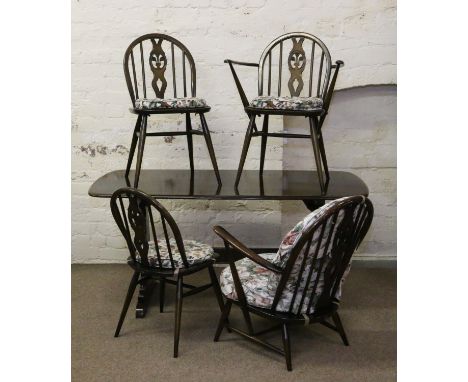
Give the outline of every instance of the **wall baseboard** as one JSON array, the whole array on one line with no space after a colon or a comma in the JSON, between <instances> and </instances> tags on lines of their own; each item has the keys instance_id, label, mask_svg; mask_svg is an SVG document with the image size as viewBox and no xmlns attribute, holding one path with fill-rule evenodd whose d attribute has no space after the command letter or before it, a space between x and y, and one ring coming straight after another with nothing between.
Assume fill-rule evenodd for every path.
<instances>
[{"instance_id":1,"label":"wall baseboard","mask_svg":"<svg viewBox=\"0 0 468 382\"><path fill-rule=\"evenodd\" d=\"M397 268L397 255L382 255L384 256L361 254L359 254L353 257L353 266L365 268ZM116 264L126 264L126 260L106 260L94 259L96 260L76 261L72 261L72 265L83 265ZM213 266L218 267L224 267L229 263L228 255L222 251L218 251L220 255L218 262ZM277 252L277 249L266 248L260 249L257 248L253 250L257 253ZM235 256L235 261L241 257Z\"/></svg>"}]
</instances>

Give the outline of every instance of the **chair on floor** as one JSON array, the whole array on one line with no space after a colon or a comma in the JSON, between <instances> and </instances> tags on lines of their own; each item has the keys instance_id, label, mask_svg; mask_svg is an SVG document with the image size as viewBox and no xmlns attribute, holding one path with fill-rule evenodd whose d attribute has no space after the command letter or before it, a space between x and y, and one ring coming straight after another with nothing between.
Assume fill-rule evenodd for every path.
<instances>
[{"instance_id":1,"label":"chair on floor","mask_svg":"<svg viewBox=\"0 0 468 382\"><path fill-rule=\"evenodd\" d=\"M245 258L229 264L220 275L221 290L227 300L221 315L214 339L217 342L224 327L254 342L285 356L288 371L292 369L289 329L290 325L304 325L319 323L339 333L344 344L349 345L345 332L338 313L342 284L349 270L351 257L369 229L373 216L373 206L369 199L362 196L353 196L335 200L309 214L290 231L283 240L276 254L256 254L221 227L215 225L214 230L223 240L227 250L233 249ZM243 313L247 331L240 330L231 326L228 320L232 304L238 305ZM283 349L263 340L258 336L279 328L282 333ZM273 325L268 329L254 332L250 312L272 321ZM329 321L330 317L334 325Z\"/></svg>"},{"instance_id":2,"label":"chair on floor","mask_svg":"<svg viewBox=\"0 0 468 382\"><path fill-rule=\"evenodd\" d=\"M178 350L183 298L193 295L213 287L220 307L223 307L223 301L213 266L215 254L211 246L192 240L183 240L180 232L176 223L168 211L157 201L143 192L132 188L121 188L113 193L110 203L112 214L127 244L130 254L127 262L134 271L128 290L115 333L115 337L118 337L136 286L145 282L149 279L155 279L159 281L160 289L160 312L164 307L165 283L176 285L175 329L174 334L174 357L178 357ZM193 286L183 282L184 277L208 268L211 283L198 287ZM185 293L182 288L189 288Z\"/></svg>"},{"instance_id":3,"label":"chair on floor","mask_svg":"<svg viewBox=\"0 0 468 382\"><path fill-rule=\"evenodd\" d=\"M192 55L184 45L173 37L162 34L154 33L142 36L133 41L127 49L124 56L124 73L132 104L131 112L138 115L132 138L126 170L126 177L128 178L134 154L138 143L138 149L134 183L134 187L138 188L139 179L146 136L187 136L190 170L194 172L193 145L193 135L203 135L206 143L217 181L221 185L221 180L213 146L205 115L210 109L205 100L196 96L196 69ZM147 132L147 121L149 116L159 114L185 114L185 131L153 132ZM191 114L200 114L201 131L192 128ZM172 94L174 98L169 98L168 93ZM154 97L150 93L154 92Z\"/></svg>"},{"instance_id":4,"label":"chair on floor","mask_svg":"<svg viewBox=\"0 0 468 382\"><path fill-rule=\"evenodd\" d=\"M239 184L250 143L252 137L261 136L260 174L263 174L267 141L268 137L299 138L311 139L316 167L321 190L325 192L329 179L329 173L322 133L322 126L328 112L339 70L344 62L338 61L332 65L330 53L324 43L316 37L308 33L296 32L282 35L271 42L262 53L259 63L250 63L235 61L228 59L224 62L229 64L242 102L250 121L245 136L235 184ZM296 116L301 116L309 119L310 134L301 134L282 132L269 132L268 125L269 115ZM233 65L249 66L258 68L258 96L249 103ZM257 128L255 120L257 116L263 116L263 124L261 132ZM283 60L283 51L289 52L287 57ZM287 79L287 85L283 84ZM333 68L333 78L331 78Z\"/></svg>"}]
</instances>

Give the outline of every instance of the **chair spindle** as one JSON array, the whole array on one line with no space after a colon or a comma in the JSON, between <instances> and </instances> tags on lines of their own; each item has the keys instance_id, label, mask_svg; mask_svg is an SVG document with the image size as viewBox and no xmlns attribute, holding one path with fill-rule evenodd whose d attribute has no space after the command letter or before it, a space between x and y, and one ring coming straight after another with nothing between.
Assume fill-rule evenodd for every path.
<instances>
[{"instance_id":1,"label":"chair spindle","mask_svg":"<svg viewBox=\"0 0 468 382\"><path fill-rule=\"evenodd\" d=\"M153 239L155 247L157 257L159 266L162 268L163 266L161 259L159 245L157 236L155 226L153 215L151 210L151 206L148 206L148 211L150 219L151 228L152 228Z\"/></svg>"},{"instance_id":2,"label":"chair spindle","mask_svg":"<svg viewBox=\"0 0 468 382\"><path fill-rule=\"evenodd\" d=\"M186 71L185 56L185 52L182 52L182 56L183 74L183 81L184 93L184 97L187 97L186 80Z\"/></svg>"},{"instance_id":3,"label":"chair spindle","mask_svg":"<svg viewBox=\"0 0 468 382\"><path fill-rule=\"evenodd\" d=\"M279 68L278 87L278 96L282 95L281 94L281 87L282 69L282 57L283 47L283 43L281 40L280 44L279 59Z\"/></svg>"},{"instance_id":4,"label":"chair spindle","mask_svg":"<svg viewBox=\"0 0 468 382\"><path fill-rule=\"evenodd\" d=\"M312 44L311 56L310 63L310 67L309 86L309 97L313 96L312 95L312 89L313 71L314 64L315 48L315 41L313 41Z\"/></svg>"},{"instance_id":5,"label":"chair spindle","mask_svg":"<svg viewBox=\"0 0 468 382\"><path fill-rule=\"evenodd\" d=\"M294 306L298 290L301 283L303 272L305 268L307 261L307 254L310 248L312 242L312 238L310 238L307 242L303 260L301 264L301 266L298 277L298 281L296 285L292 299L290 304L289 313L292 313L293 307Z\"/></svg>"},{"instance_id":6,"label":"chair spindle","mask_svg":"<svg viewBox=\"0 0 468 382\"><path fill-rule=\"evenodd\" d=\"M139 98L138 87L136 73L135 64L134 60L133 49L130 53L131 61L132 65L132 69L134 81L135 95L137 100Z\"/></svg>"},{"instance_id":7,"label":"chair spindle","mask_svg":"<svg viewBox=\"0 0 468 382\"><path fill-rule=\"evenodd\" d=\"M322 256L320 260L319 267L317 271L317 276L314 282L307 308L307 312L309 315L312 305L313 298L315 295L324 264L325 264L326 257L331 239L333 235L330 231L334 229L337 217L337 212L332 217L332 218L327 220L324 224L324 230L326 230L326 226L331 220L330 229L326 241L325 247L322 253ZM315 256L317 257L319 252L316 252ZM320 249L321 245L316 247ZM311 267L311 271L313 271L312 269Z\"/></svg>"},{"instance_id":8,"label":"chair spindle","mask_svg":"<svg viewBox=\"0 0 468 382\"><path fill-rule=\"evenodd\" d=\"M170 260L172 268L175 268L175 264L173 258L172 252L170 244L169 236L168 234L164 216L161 213L161 220L165 237L165 239Z\"/></svg>"},{"instance_id":9,"label":"chair spindle","mask_svg":"<svg viewBox=\"0 0 468 382\"><path fill-rule=\"evenodd\" d=\"M141 62L142 72L143 88L144 98L147 98L146 84L145 75L145 71L144 58L142 42L140 42L139 47L140 45Z\"/></svg>"},{"instance_id":10,"label":"chair spindle","mask_svg":"<svg viewBox=\"0 0 468 382\"><path fill-rule=\"evenodd\" d=\"M174 43L171 43L171 51L172 65L173 83L174 94L174 98L177 98L177 90L176 81L175 68L174 49Z\"/></svg>"},{"instance_id":11,"label":"chair spindle","mask_svg":"<svg viewBox=\"0 0 468 382\"><path fill-rule=\"evenodd\" d=\"M322 87L321 86L321 81L324 58L324 52L322 51L320 62L319 72L317 86L317 95L315 96L319 97L320 95L320 91Z\"/></svg>"}]
</instances>

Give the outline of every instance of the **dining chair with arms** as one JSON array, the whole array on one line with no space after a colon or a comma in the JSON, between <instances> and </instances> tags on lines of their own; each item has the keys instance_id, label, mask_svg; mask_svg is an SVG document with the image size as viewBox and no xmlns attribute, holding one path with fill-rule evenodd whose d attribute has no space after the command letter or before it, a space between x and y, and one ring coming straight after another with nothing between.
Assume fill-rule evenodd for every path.
<instances>
[{"instance_id":1,"label":"dining chair with arms","mask_svg":"<svg viewBox=\"0 0 468 382\"><path fill-rule=\"evenodd\" d=\"M231 261L220 275L221 290L226 299L215 335L214 340L218 341L224 327L254 342L285 356L287 369L292 371L291 350L289 330L290 325L304 325L319 323L339 333L344 344L349 345L338 311L340 302L342 285L349 270L351 257L365 236L371 224L373 216L373 207L371 201L363 196L353 196L335 200L312 212L294 227L284 238L276 254L256 254L220 226L215 226L214 230L223 240L227 250L233 250L244 258L235 262ZM228 320L232 304L240 306L247 328L247 332L231 326ZM269 332L281 328L283 345L282 349L260 338L262 334ZM270 328L255 332L252 324L251 313L274 322Z\"/></svg>"},{"instance_id":2,"label":"dining chair with arms","mask_svg":"<svg viewBox=\"0 0 468 382\"><path fill-rule=\"evenodd\" d=\"M245 111L249 118L249 123L245 136L235 184L239 184L252 136L261 138L260 165L260 174L263 174L267 141L268 137L297 138L310 139L313 147L314 157L321 189L325 192L329 179L328 165L322 133L322 128L325 118L328 113L339 70L345 64L341 61L337 61L333 65L328 48L319 38L308 33L300 32L295 32L282 35L275 39L265 48L258 63L233 61L229 59L224 60L229 65ZM269 115L296 116L308 117L310 134L301 134L285 132L269 132ZM255 67L258 71L258 96L249 102L234 67L236 65ZM257 127L255 121L257 116L263 116L263 124L261 132ZM288 56L283 58L283 51L289 51Z\"/></svg>"}]
</instances>

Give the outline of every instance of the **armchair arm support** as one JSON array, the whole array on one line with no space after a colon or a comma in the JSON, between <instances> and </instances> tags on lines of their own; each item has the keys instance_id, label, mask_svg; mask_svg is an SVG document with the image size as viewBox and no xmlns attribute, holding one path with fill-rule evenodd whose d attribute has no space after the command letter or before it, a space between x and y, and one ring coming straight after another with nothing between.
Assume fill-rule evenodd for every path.
<instances>
[{"instance_id":1,"label":"armchair arm support","mask_svg":"<svg viewBox=\"0 0 468 382\"><path fill-rule=\"evenodd\" d=\"M344 66L344 62L341 60L337 60L336 63L331 66L332 68L336 68L342 66Z\"/></svg>"},{"instance_id":2,"label":"armchair arm support","mask_svg":"<svg viewBox=\"0 0 468 382\"><path fill-rule=\"evenodd\" d=\"M281 268L270 262L258 255L230 234L230 233L220 226L214 226L213 229L216 234L222 238L224 242L229 244L238 251L247 257L254 262L273 272L278 273L282 273L283 271Z\"/></svg>"},{"instance_id":3,"label":"armchair arm support","mask_svg":"<svg viewBox=\"0 0 468 382\"><path fill-rule=\"evenodd\" d=\"M257 63L252 63L236 61L229 59L225 59L224 62L225 63L239 65L244 66L255 67L259 67L259 64Z\"/></svg>"},{"instance_id":4,"label":"armchair arm support","mask_svg":"<svg viewBox=\"0 0 468 382\"><path fill-rule=\"evenodd\" d=\"M230 60L231 59L225 59L224 62L229 64L235 83L241 99L244 107L248 107L249 103L241 84L233 65L235 64L237 65L254 67L258 67L260 65L256 63L248 63Z\"/></svg>"},{"instance_id":5,"label":"armchair arm support","mask_svg":"<svg viewBox=\"0 0 468 382\"><path fill-rule=\"evenodd\" d=\"M334 72L331 83L330 84L328 89L327 90L326 95L324 101L323 109L327 111L328 113L328 109L330 105L334 90L339 70L341 66L344 66L344 62L340 60L339 60L331 67L335 69Z\"/></svg>"}]
</instances>

